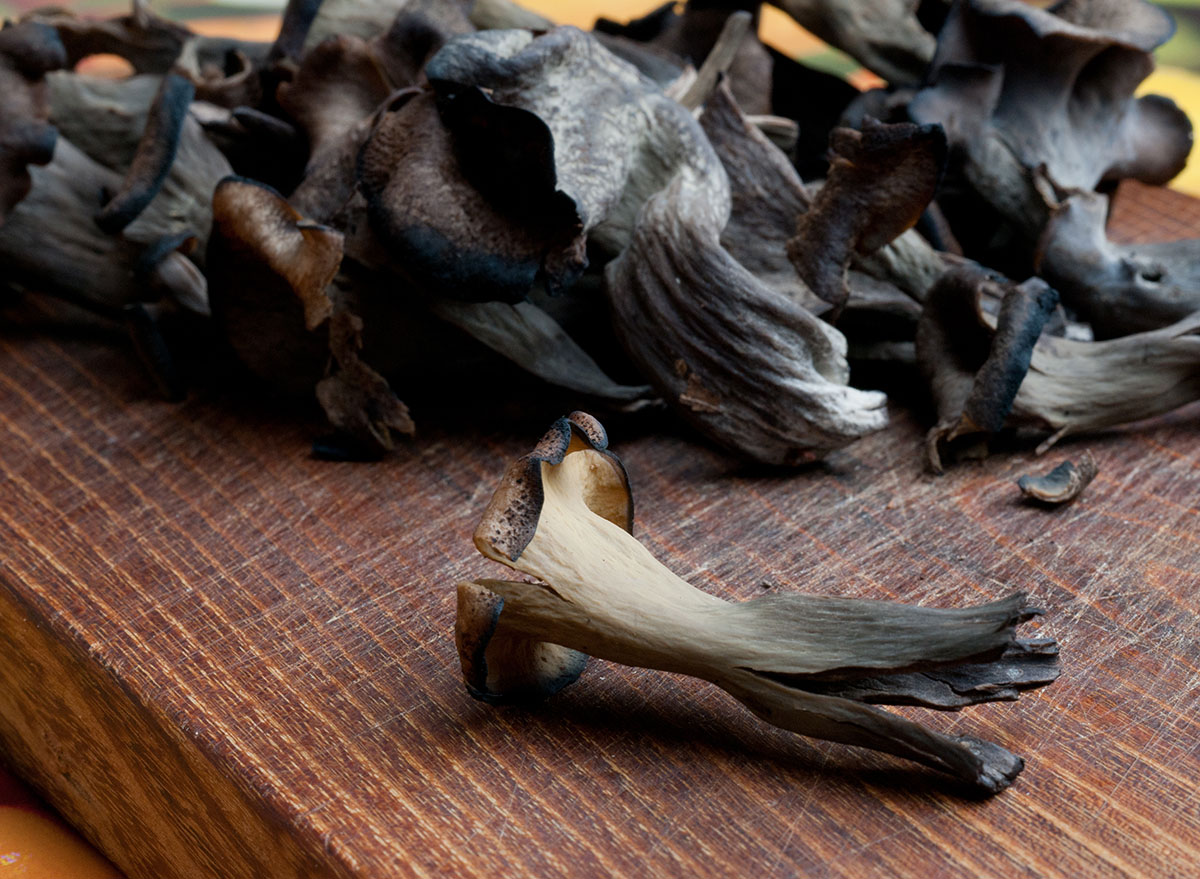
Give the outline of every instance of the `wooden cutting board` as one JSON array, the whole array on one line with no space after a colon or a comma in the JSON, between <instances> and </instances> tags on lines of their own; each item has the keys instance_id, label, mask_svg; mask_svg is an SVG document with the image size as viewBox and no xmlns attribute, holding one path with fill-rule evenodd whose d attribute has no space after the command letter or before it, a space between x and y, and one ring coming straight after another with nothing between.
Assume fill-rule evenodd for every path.
<instances>
[{"instance_id":1,"label":"wooden cutting board","mask_svg":"<svg viewBox=\"0 0 1200 879\"><path fill-rule=\"evenodd\" d=\"M920 423L897 406L894 426L808 469L786 474L745 468L685 435L611 424L612 444L628 464L638 506L638 534L655 554L692 583L731 598L789 589L947 605L1029 590L1047 614L1037 626L1062 642L1062 680L1019 701L941 715L918 711L933 727L989 737L1029 759L1014 788L988 801L969 800L939 775L887 757L794 737L763 725L704 683L594 662L579 683L535 709L495 708L470 700L461 683L452 637L455 580L495 572L471 547L472 527L507 461L526 450L565 403L532 403L536 417L513 420L453 409L421 418L419 437L381 464L333 464L310 459L311 425L246 395L195 394L184 404L162 403L110 335L51 322L40 309L7 309L0 335L0 740L6 758L133 879L178 877L627 876L1194 876L1200 849L1200 406L1133 428L1065 443L1038 461L1025 446L933 478L922 471ZM1101 473L1078 504L1051 511L1022 504L1013 481L1090 449ZM1198 202L1141 188L1117 212L1124 235L1200 234Z\"/></svg>"}]
</instances>

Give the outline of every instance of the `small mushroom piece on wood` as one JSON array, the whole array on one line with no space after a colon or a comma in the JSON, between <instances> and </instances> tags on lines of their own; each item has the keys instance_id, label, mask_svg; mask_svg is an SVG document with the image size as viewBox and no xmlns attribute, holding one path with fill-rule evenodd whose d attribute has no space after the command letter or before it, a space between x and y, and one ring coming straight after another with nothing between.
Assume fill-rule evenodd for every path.
<instances>
[{"instance_id":1,"label":"small mushroom piece on wood","mask_svg":"<svg viewBox=\"0 0 1200 879\"><path fill-rule=\"evenodd\" d=\"M1078 461L1065 461L1041 476L1023 475L1017 481L1018 487L1026 497L1043 503L1056 505L1071 502L1078 498L1086 487L1097 476L1098 467L1090 452L1085 452Z\"/></svg>"},{"instance_id":2,"label":"small mushroom piece on wood","mask_svg":"<svg viewBox=\"0 0 1200 879\"><path fill-rule=\"evenodd\" d=\"M541 652L546 644L634 666L690 675L715 683L764 720L794 732L880 750L937 768L989 795L1006 788L1023 768L1023 761L1000 746L971 737L942 735L865 703L912 704L951 710L975 702L1016 699L1019 690L1048 684L1058 675L1053 641L1018 639L1013 628L1034 614L1020 593L983 606L951 610L787 593L737 603L700 591L672 573L632 536L632 498L623 466L608 449L605 430L590 416L576 412L556 423L532 452L511 464L473 536L480 553L534 579L526 581L484 580L461 585L458 639L466 682L473 695L493 700L504 697L503 681L514 681L511 692L545 695L572 679L582 664L570 654ZM490 649L488 638L504 634L504 649Z\"/></svg>"}]
</instances>

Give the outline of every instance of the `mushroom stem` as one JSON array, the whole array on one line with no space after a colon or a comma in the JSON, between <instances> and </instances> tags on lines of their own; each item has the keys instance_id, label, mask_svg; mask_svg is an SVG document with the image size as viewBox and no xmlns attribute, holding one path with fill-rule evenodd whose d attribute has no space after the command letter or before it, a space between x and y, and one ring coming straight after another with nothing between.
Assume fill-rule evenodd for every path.
<instances>
[{"instance_id":1,"label":"mushroom stem","mask_svg":"<svg viewBox=\"0 0 1200 879\"><path fill-rule=\"evenodd\" d=\"M679 99L679 103L691 110L695 110L702 106L716 87L721 75L728 71L749 31L753 18L750 12L743 10L732 14L727 18L718 38L687 90Z\"/></svg>"}]
</instances>

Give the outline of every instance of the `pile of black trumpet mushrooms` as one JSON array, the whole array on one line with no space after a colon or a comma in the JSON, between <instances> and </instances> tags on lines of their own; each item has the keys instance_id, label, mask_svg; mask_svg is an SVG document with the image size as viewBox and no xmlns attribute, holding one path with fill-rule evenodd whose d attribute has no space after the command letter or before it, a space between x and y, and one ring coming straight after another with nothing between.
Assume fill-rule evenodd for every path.
<instances>
[{"instance_id":1,"label":"pile of black trumpet mushrooms","mask_svg":"<svg viewBox=\"0 0 1200 879\"><path fill-rule=\"evenodd\" d=\"M292 0L274 44L201 37L135 3L129 16L93 21L56 8L33 12L0 30L0 283L17 295L57 296L125 325L136 351L168 398L185 394L181 340L214 339L275 394L318 401L334 433L319 449L337 457L378 457L415 429L405 398L432 380L477 388L505 360L600 413L674 412L710 441L751 461L777 466L808 462L887 425L886 394L850 386L850 362L923 377L937 410L924 450L932 470L1012 429L1038 432L1042 450L1064 436L1150 417L1200 398L1200 239L1129 248L1105 237L1109 199L1122 178L1162 185L1183 168L1193 140L1189 121L1169 99L1133 96L1174 26L1165 12L1141 0L1067 0L1045 9L1015 1L775 0L778 6L888 83L865 93L770 50L755 36L761 3L714 0L669 3L632 22L562 28L505 0ZM1023 764L1006 750L974 739L939 736L861 703L897 701L943 708L1002 698L1055 678L1054 642L1016 638L1012 629L1032 613L1021 594L975 609L932 611L806 596L731 605L695 590L656 563L633 538L629 484L596 419L574 414L511 468L475 539L484 555L548 582L483 581L459 585L459 646L470 691L491 701L552 692L577 676L587 652L711 679L765 718L800 732L886 750L939 767L990 794L1008 785ZM653 614L624 618L589 579L618 557L667 597L723 622L692 652L641 628ZM1072 499L1096 471L1089 456L1021 486L1047 503ZM133 73L108 79L73 71L95 54L122 56ZM563 567L598 554L608 560L594 569Z\"/></svg>"},{"instance_id":2,"label":"pile of black trumpet mushrooms","mask_svg":"<svg viewBox=\"0 0 1200 879\"><path fill-rule=\"evenodd\" d=\"M441 381L472 383L500 357L602 412L671 409L711 441L752 461L784 466L812 460L886 426L886 394L851 387L849 361L923 373L938 410L926 449L932 469L1009 427L1042 430L1046 447L1062 436L1153 416L1200 397L1200 240L1128 248L1105 238L1110 194L1124 177L1161 185L1184 167L1192 126L1171 100L1133 95L1174 26L1166 13L1142 0L1067 0L1045 10L1014 0L884 2L776 0L778 6L889 83L864 93L767 48L755 36L761 3L715 0L669 3L628 24L600 19L592 32L556 25L505 0L292 0L274 44L202 37L136 3L128 16L94 21L57 8L32 12L0 31L0 282L13 290L62 297L126 324L136 350L167 397L185 393L175 338L209 326L249 371L277 393L318 400L334 431L327 453L378 456L415 428L404 397L433 370ZM126 58L133 73L117 80L73 72L79 61L101 52Z\"/></svg>"}]
</instances>

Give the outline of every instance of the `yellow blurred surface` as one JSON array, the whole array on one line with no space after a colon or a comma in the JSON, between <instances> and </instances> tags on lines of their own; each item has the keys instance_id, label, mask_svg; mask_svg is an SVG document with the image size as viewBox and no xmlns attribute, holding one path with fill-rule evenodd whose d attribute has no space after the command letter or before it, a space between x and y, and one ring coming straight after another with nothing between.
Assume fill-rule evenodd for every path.
<instances>
[{"instance_id":1,"label":"yellow blurred surface","mask_svg":"<svg viewBox=\"0 0 1200 879\"><path fill-rule=\"evenodd\" d=\"M107 861L73 833L58 823L30 809L4 806L0 808L0 879L104 879L121 879L121 875Z\"/></svg>"}]
</instances>

